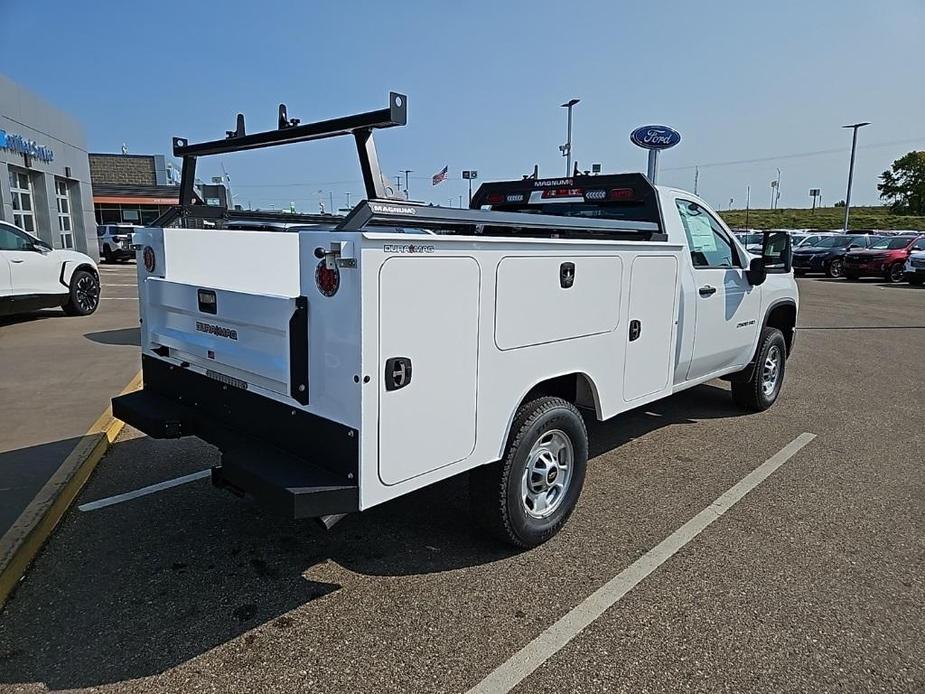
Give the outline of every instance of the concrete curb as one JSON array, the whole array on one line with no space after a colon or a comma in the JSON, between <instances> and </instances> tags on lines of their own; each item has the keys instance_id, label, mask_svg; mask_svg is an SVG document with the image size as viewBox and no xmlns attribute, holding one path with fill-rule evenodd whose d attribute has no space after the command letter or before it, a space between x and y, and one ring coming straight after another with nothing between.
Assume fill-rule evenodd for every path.
<instances>
[{"instance_id":1,"label":"concrete curb","mask_svg":"<svg viewBox=\"0 0 925 694\"><path fill-rule=\"evenodd\" d=\"M104 412L83 436L55 473L51 477L10 528L0 539L0 610L15 589L33 560L56 527L124 426L123 422L113 418L110 406ZM122 392L130 392L138 389L142 383L140 371Z\"/></svg>"}]
</instances>

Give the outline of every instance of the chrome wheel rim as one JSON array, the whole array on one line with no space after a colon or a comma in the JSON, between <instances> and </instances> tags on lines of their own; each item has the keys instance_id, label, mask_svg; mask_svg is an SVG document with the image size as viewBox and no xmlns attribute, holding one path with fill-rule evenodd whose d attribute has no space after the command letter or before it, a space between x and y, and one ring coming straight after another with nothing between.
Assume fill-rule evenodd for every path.
<instances>
[{"instance_id":1,"label":"chrome wheel rim","mask_svg":"<svg viewBox=\"0 0 925 694\"><path fill-rule=\"evenodd\" d=\"M549 517L560 507L568 491L573 476L574 460L574 450L571 440L565 432L555 429L544 433L534 444L529 453L527 462L521 482L521 496L524 509L529 516L540 519Z\"/></svg>"},{"instance_id":2,"label":"chrome wheel rim","mask_svg":"<svg viewBox=\"0 0 925 694\"><path fill-rule=\"evenodd\" d=\"M779 346L773 345L769 350L762 368L762 389L765 396L771 396L777 387L780 375L780 368L782 360L782 354Z\"/></svg>"},{"instance_id":3,"label":"chrome wheel rim","mask_svg":"<svg viewBox=\"0 0 925 694\"><path fill-rule=\"evenodd\" d=\"M830 276L834 278L841 277L842 273L842 260L833 260L830 265Z\"/></svg>"},{"instance_id":4,"label":"chrome wheel rim","mask_svg":"<svg viewBox=\"0 0 925 694\"><path fill-rule=\"evenodd\" d=\"M891 267L890 275L889 279L893 282L899 282L903 280L904 274L904 268L902 264L898 263Z\"/></svg>"},{"instance_id":5,"label":"chrome wheel rim","mask_svg":"<svg viewBox=\"0 0 925 694\"><path fill-rule=\"evenodd\" d=\"M82 275L77 281L75 288L75 299L78 306L83 312L90 312L96 309L99 301L100 289L99 283L90 275Z\"/></svg>"}]
</instances>

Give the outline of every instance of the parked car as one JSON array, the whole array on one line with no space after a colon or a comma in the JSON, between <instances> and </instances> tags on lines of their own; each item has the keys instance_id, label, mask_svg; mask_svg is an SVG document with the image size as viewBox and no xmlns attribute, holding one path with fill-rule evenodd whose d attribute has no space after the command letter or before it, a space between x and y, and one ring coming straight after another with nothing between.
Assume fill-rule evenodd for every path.
<instances>
[{"instance_id":1,"label":"parked car","mask_svg":"<svg viewBox=\"0 0 925 694\"><path fill-rule=\"evenodd\" d=\"M880 276L890 282L897 283L903 281L905 274L905 267L908 256L912 250L925 250L925 235L900 235L891 237L883 237L868 248L853 250L845 255L843 271L846 279L855 280L863 276Z\"/></svg>"},{"instance_id":2,"label":"parked car","mask_svg":"<svg viewBox=\"0 0 925 694\"><path fill-rule=\"evenodd\" d=\"M736 237L749 253L754 254L760 254L764 237L762 233L750 233L735 233Z\"/></svg>"},{"instance_id":3,"label":"parked car","mask_svg":"<svg viewBox=\"0 0 925 694\"><path fill-rule=\"evenodd\" d=\"M792 250L794 274L800 276L810 273L821 273L833 278L837 278L843 275L843 260L846 253L850 250L865 248L880 240L880 237L864 235L838 235L822 237L812 246L801 246Z\"/></svg>"},{"instance_id":4,"label":"parked car","mask_svg":"<svg viewBox=\"0 0 925 694\"><path fill-rule=\"evenodd\" d=\"M925 250L915 250L910 253L905 266L905 277L910 284L917 285L922 285L925 281Z\"/></svg>"},{"instance_id":5,"label":"parked car","mask_svg":"<svg viewBox=\"0 0 925 694\"><path fill-rule=\"evenodd\" d=\"M837 235L837 232L813 232L804 236L798 241L794 240L793 248L802 247L809 247L815 245L819 240Z\"/></svg>"},{"instance_id":6,"label":"parked car","mask_svg":"<svg viewBox=\"0 0 925 694\"><path fill-rule=\"evenodd\" d=\"M30 311L59 306L69 315L90 315L98 308L100 295L100 284L97 266L89 256L71 249L54 249L46 243L10 223L0 221L0 315Z\"/></svg>"},{"instance_id":7,"label":"parked car","mask_svg":"<svg viewBox=\"0 0 925 694\"><path fill-rule=\"evenodd\" d=\"M135 258L135 252L132 248L132 235L136 229L141 228L131 225L98 225L97 230L100 258L108 263Z\"/></svg>"}]
</instances>

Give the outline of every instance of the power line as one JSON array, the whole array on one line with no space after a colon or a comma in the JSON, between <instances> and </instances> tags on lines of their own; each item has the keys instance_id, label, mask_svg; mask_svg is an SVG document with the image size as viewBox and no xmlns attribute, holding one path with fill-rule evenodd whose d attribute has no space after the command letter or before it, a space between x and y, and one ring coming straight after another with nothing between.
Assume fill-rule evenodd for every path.
<instances>
[{"instance_id":1,"label":"power line","mask_svg":"<svg viewBox=\"0 0 925 694\"><path fill-rule=\"evenodd\" d=\"M809 157L832 154L841 154L847 150L843 147L831 149L764 157L744 160L736 160L667 168L663 168L662 171L677 171L690 170L698 168L707 168L776 161L784 159L792 159ZM859 146L858 149L868 149L920 142L925 142L925 136L914 138Z\"/></svg>"}]
</instances>

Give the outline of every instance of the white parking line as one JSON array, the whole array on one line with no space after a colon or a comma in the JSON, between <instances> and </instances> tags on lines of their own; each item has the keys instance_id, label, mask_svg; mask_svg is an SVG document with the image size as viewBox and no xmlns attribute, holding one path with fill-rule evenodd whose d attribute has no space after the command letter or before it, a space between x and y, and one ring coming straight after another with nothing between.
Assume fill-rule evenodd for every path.
<instances>
[{"instance_id":1,"label":"white parking line","mask_svg":"<svg viewBox=\"0 0 925 694\"><path fill-rule=\"evenodd\" d=\"M101 286L108 287L137 287L137 284L133 283L114 283L104 282Z\"/></svg>"},{"instance_id":2,"label":"white parking line","mask_svg":"<svg viewBox=\"0 0 925 694\"><path fill-rule=\"evenodd\" d=\"M171 488L207 477L211 475L211 470L207 469L177 478L141 488L137 490L105 498L78 506L78 510L83 511L90 511L99 509Z\"/></svg>"},{"instance_id":3,"label":"white parking line","mask_svg":"<svg viewBox=\"0 0 925 694\"><path fill-rule=\"evenodd\" d=\"M470 694L495 694L509 692L615 604L641 582L769 476L802 448L815 438L815 434L803 433L715 500L707 507L587 598L496 669L467 693Z\"/></svg>"},{"instance_id":4,"label":"white parking line","mask_svg":"<svg viewBox=\"0 0 925 694\"><path fill-rule=\"evenodd\" d=\"M100 300L129 300L136 301L139 299L136 297L109 297L103 296L105 297L100 297Z\"/></svg>"}]
</instances>

